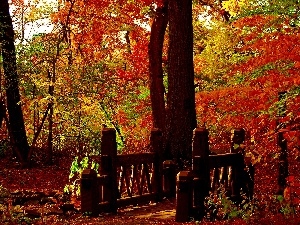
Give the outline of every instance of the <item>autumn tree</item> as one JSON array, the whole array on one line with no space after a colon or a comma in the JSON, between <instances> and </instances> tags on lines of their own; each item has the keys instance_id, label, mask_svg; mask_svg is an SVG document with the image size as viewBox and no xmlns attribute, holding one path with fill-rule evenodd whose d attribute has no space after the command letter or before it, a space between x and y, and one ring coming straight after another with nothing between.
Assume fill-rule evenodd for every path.
<instances>
[{"instance_id":1,"label":"autumn tree","mask_svg":"<svg viewBox=\"0 0 300 225\"><path fill-rule=\"evenodd\" d=\"M163 81L163 64L162 60L163 56L163 46L165 38L165 34L168 22L168 0L166 0L156 8L151 28L151 33L149 43L149 48L148 52L149 58L149 84L150 91L152 111L153 126L162 130L165 131L166 118L165 101L165 89Z\"/></svg>"},{"instance_id":2,"label":"autumn tree","mask_svg":"<svg viewBox=\"0 0 300 225\"><path fill-rule=\"evenodd\" d=\"M297 50L298 42L296 37L299 28L297 24L297 8L294 1L273 1L272 4L265 2L263 6L256 1L249 2L233 0L223 2L224 9L233 15L229 23L213 21L209 29L207 37L204 41L205 48L201 54L196 56L195 68L198 76L206 79L200 81L202 90L197 93L197 115L201 124L205 124L219 136L227 129L237 126L245 127L253 137L261 138L265 134L272 131L276 117L278 95L279 91L289 90L289 96L294 96L298 83L297 67L298 55Z\"/></svg>"},{"instance_id":3,"label":"autumn tree","mask_svg":"<svg viewBox=\"0 0 300 225\"><path fill-rule=\"evenodd\" d=\"M172 151L170 145L173 141L168 141L168 134L173 135L173 131L177 129L175 123L177 116L173 113L174 108L178 108L177 103L183 100L189 117L194 114L193 109L193 100L194 85L193 70L190 59L193 58L192 51L194 51L195 57L194 61L198 70L199 66L203 68L203 61L198 60L199 56L203 49L203 43L208 33L205 29L204 23L199 20L199 15L209 15L213 18L228 21L229 12L222 10L222 2L219 3L210 1L193 2L192 22L194 26L194 31L191 26L186 27L188 32L183 31L179 36L183 33L187 34L181 38L172 39L173 43L179 40L183 41L168 47L173 49L171 58L171 67L169 67L168 73L162 72L168 68L162 60L165 56L163 51L169 43L169 32L166 33L168 18L174 18L173 12L168 10L174 10L176 7L168 9L168 1L159 1L155 10L152 23L150 40L149 45L149 60L150 88L152 111L153 125L163 131L164 142L164 146L167 147L165 157L172 157L180 155L187 157L189 153L185 150L179 154L175 152L179 149ZM175 69L175 61L180 62L182 59L178 56L181 60L175 59L175 55L181 55L184 51L183 64L177 63L178 68ZM175 24L172 32L176 35L179 34L175 29L181 29L180 21L175 21L172 19L174 23L178 23L178 28ZM180 93L185 93L180 101L174 100L174 96ZM197 38L195 43L185 36L189 36L193 39L193 35ZM187 83L181 81L183 76L189 77ZM166 110L166 105L174 105L172 110ZM165 93L171 91L168 95L168 104L165 101ZM185 44L180 52L175 45L182 46L182 43ZM186 123L194 125L187 125L194 128L196 121ZM179 83L173 82L176 73ZM178 114L185 115L181 110ZM191 20L190 15L188 15L190 24ZM198 81L203 77L198 76ZM174 53L175 48L179 52ZM189 108L188 104L192 105L190 109ZM194 34L191 35L191 29ZM178 87L181 83L183 86ZM188 142L186 140L185 147ZM169 81L171 79L171 86ZM193 45L194 49L190 46ZM169 82L163 82L167 80Z\"/></svg>"},{"instance_id":4,"label":"autumn tree","mask_svg":"<svg viewBox=\"0 0 300 225\"><path fill-rule=\"evenodd\" d=\"M137 146L139 142L146 146L146 141L133 142L133 140L143 139L148 133L151 124L150 108L149 104L150 98L147 86L148 70L147 48L149 33L144 27L148 20L145 15L149 10L144 1L120 1L116 2L106 1L99 2L95 1L86 2L78 0L66 3L61 6L59 11L52 15L53 23L64 29L69 43L60 46L69 46L60 52L57 70L57 81L54 88L61 91L55 95L57 115L55 123L60 129L55 131L63 136L83 136L87 138L93 135L99 139L102 124L113 127L117 130L119 146L121 150L126 146ZM45 59L44 54L37 54L32 56L38 59L34 65L37 69L43 67L40 59ZM69 60L65 61L65 56L69 56ZM131 130L139 130L138 134ZM49 39L45 37L45 44ZM39 87L41 83L39 78Z\"/></svg>"},{"instance_id":5,"label":"autumn tree","mask_svg":"<svg viewBox=\"0 0 300 225\"><path fill-rule=\"evenodd\" d=\"M169 151L173 157L180 158L186 158L191 157L192 132L196 125L195 99L193 59L193 38L192 15L192 1L178 0L170 0L168 8L169 16L169 35L168 70L168 82L167 105L167 122L166 126L167 146L166 152Z\"/></svg>"},{"instance_id":6,"label":"autumn tree","mask_svg":"<svg viewBox=\"0 0 300 225\"><path fill-rule=\"evenodd\" d=\"M19 160L24 163L27 161L27 157L29 150L29 146L27 140L21 106L19 90L19 83L16 62L16 55L14 41L14 34L12 22L9 12L9 6L8 1L4 0L0 0L0 40L2 53L3 63L5 78L5 85L7 102L7 106L9 117L9 127L11 139L15 150L18 154Z\"/></svg>"}]
</instances>

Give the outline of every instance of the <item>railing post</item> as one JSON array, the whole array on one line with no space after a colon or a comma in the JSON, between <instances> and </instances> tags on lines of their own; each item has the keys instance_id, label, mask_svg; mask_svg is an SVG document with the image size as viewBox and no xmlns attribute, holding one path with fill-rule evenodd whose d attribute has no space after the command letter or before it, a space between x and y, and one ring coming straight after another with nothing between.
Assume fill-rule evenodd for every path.
<instances>
[{"instance_id":1,"label":"railing post","mask_svg":"<svg viewBox=\"0 0 300 225\"><path fill-rule=\"evenodd\" d=\"M193 207L192 196L192 186L193 180L192 182L193 177L190 171L182 171L178 173L176 185L177 185L176 196L176 210L175 221L178 222L188 222L192 212L191 212Z\"/></svg>"},{"instance_id":2,"label":"railing post","mask_svg":"<svg viewBox=\"0 0 300 225\"><path fill-rule=\"evenodd\" d=\"M167 160L163 162L163 190L168 197L175 197L176 195L176 168L175 163L171 160Z\"/></svg>"},{"instance_id":3,"label":"railing post","mask_svg":"<svg viewBox=\"0 0 300 225\"><path fill-rule=\"evenodd\" d=\"M245 130L242 128L232 129L231 147L231 153L240 153L244 154L244 150L243 146L240 145L243 144L245 140Z\"/></svg>"},{"instance_id":4,"label":"railing post","mask_svg":"<svg viewBox=\"0 0 300 225\"><path fill-rule=\"evenodd\" d=\"M279 104L278 112L276 122L276 129L278 130L277 137L277 144L280 148L279 163L278 185L278 187L277 194L282 195L283 195L284 189L286 186L286 179L288 176L288 158L287 145L287 141L284 137L284 131L279 129L285 128L285 124L281 122L283 121L282 120L286 115L286 97L287 93L288 92L284 91L278 93L278 97L281 104Z\"/></svg>"},{"instance_id":5,"label":"railing post","mask_svg":"<svg viewBox=\"0 0 300 225\"><path fill-rule=\"evenodd\" d=\"M232 172L231 170L232 176L231 186L232 190L231 195L231 199L232 201L237 203L239 202L241 198L240 193L241 188L242 188L246 178L244 176L244 162L243 155L241 154L236 155L238 156L236 161L234 165L232 165ZM244 191L246 191L245 188Z\"/></svg>"},{"instance_id":6,"label":"railing post","mask_svg":"<svg viewBox=\"0 0 300 225\"><path fill-rule=\"evenodd\" d=\"M92 213L92 215L96 215L98 211L98 206L97 208L98 202L98 197L99 191L97 183L97 174L95 170L91 169L86 169L82 172L81 177L80 187L81 197L81 210L84 214L84 212Z\"/></svg>"},{"instance_id":7,"label":"railing post","mask_svg":"<svg viewBox=\"0 0 300 225\"><path fill-rule=\"evenodd\" d=\"M108 201L110 206L109 211L113 212L117 212L117 198L118 194L117 181L117 170L115 161L116 161L117 154L116 133L115 129L111 128L103 128L102 130L101 145L101 175L105 175L108 176L107 182L108 183L103 186L103 191L102 195L104 201Z\"/></svg>"},{"instance_id":8,"label":"railing post","mask_svg":"<svg viewBox=\"0 0 300 225\"><path fill-rule=\"evenodd\" d=\"M199 218L196 219L202 219L204 215L204 201L205 197L209 195L210 183L209 155L209 133L207 129L203 128L197 128L193 130L192 159L192 169L194 177L194 195L193 204L196 209L195 215Z\"/></svg>"},{"instance_id":9,"label":"railing post","mask_svg":"<svg viewBox=\"0 0 300 225\"><path fill-rule=\"evenodd\" d=\"M283 134L284 133L280 131L279 130L277 139L279 148L280 148L279 162L279 166L278 185L278 189L277 194L282 195L283 195L284 189L286 186L286 179L288 176L288 160L287 145L287 141L284 137Z\"/></svg>"},{"instance_id":10,"label":"railing post","mask_svg":"<svg viewBox=\"0 0 300 225\"><path fill-rule=\"evenodd\" d=\"M226 166L222 168L221 171L221 183L223 186L225 190L225 194L227 198L228 197L232 194L231 193L228 181L228 166Z\"/></svg>"},{"instance_id":11,"label":"railing post","mask_svg":"<svg viewBox=\"0 0 300 225\"><path fill-rule=\"evenodd\" d=\"M245 131L243 128L233 129L232 134L231 149L231 153L239 153L240 155L235 163L231 168L231 178L232 176L231 184L231 199L235 202L239 202L240 200L240 189L243 188L245 192L246 190L245 183L246 179L244 169L245 165L244 164L244 156L245 152L244 151L244 147L240 145L243 144L245 140Z\"/></svg>"},{"instance_id":12,"label":"railing post","mask_svg":"<svg viewBox=\"0 0 300 225\"><path fill-rule=\"evenodd\" d=\"M163 189L162 185L163 173L162 154L162 131L158 129L154 128L151 132L150 141L150 151L155 153L155 157L152 180L153 188L153 193L157 193L157 197L156 201L161 201L163 198Z\"/></svg>"},{"instance_id":13,"label":"railing post","mask_svg":"<svg viewBox=\"0 0 300 225\"><path fill-rule=\"evenodd\" d=\"M254 191L254 177L255 169L251 162L247 163L249 164L245 164L248 166L248 172L249 170L248 175L249 175L248 188L249 192L248 195L251 201L253 199Z\"/></svg>"},{"instance_id":14,"label":"railing post","mask_svg":"<svg viewBox=\"0 0 300 225\"><path fill-rule=\"evenodd\" d=\"M211 189L213 193L217 190L216 187L217 186L218 188L220 184L219 180L220 176L219 168L214 168L213 171L213 175L211 183Z\"/></svg>"}]
</instances>

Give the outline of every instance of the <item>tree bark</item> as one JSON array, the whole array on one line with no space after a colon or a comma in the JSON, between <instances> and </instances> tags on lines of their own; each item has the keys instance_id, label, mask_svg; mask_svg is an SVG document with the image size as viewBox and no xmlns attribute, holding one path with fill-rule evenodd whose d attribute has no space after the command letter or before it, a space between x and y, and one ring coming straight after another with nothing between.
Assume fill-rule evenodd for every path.
<instances>
[{"instance_id":1,"label":"tree bark","mask_svg":"<svg viewBox=\"0 0 300 225\"><path fill-rule=\"evenodd\" d=\"M0 0L0 42L2 46L2 50L3 64L5 79L5 85L7 100L7 106L9 117L9 124L11 131L11 137L13 141L15 149L19 152L21 157L20 161L24 163L27 161L27 156L29 151L29 147L26 134L24 122L23 115L20 102L19 83L17 71L16 58L15 48L14 43L14 33L12 24L12 20L9 13L9 7L8 0Z\"/></svg>"},{"instance_id":2,"label":"tree bark","mask_svg":"<svg viewBox=\"0 0 300 225\"><path fill-rule=\"evenodd\" d=\"M167 119L166 123L167 135L167 149L169 149L171 156L177 158L190 159L192 150L192 133L197 124L196 120L195 103L194 77L193 58L193 38L192 15L192 0L169 0L169 5L168 9L169 17L169 45L168 68L168 82L167 105Z\"/></svg>"},{"instance_id":3,"label":"tree bark","mask_svg":"<svg viewBox=\"0 0 300 225\"><path fill-rule=\"evenodd\" d=\"M54 92L55 74L55 62L53 65L53 73L52 75L48 69L48 73L49 81L50 81L48 93L51 97L51 99L49 103L48 102L49 111L48 124L49 122L48 129L48 141L47 139L48 145L48 151L47 162L50 166L52 164L53 152L53 122L54 104L53 100Z\"/></svg>"},{"instance_id":4,"label":"tree bark","mask_svg":"<svg viewBox=\"0 0 300 225\"><path fill-rule=\"evenodd\" d=\"M159 6L156 10L154 19L151 27L151 31L150 40L148 48L149 62L149 68L150 94L152 110L153 126L154 128L158 128L164 132L165 128L165 123L166 117L164 96L165 90L163 82L163 75L162 60L163 46L166 28L168 23L168 18L167 14L168 10L168 0L165 0L162 6Z\"/></svg>"}]
</instances>

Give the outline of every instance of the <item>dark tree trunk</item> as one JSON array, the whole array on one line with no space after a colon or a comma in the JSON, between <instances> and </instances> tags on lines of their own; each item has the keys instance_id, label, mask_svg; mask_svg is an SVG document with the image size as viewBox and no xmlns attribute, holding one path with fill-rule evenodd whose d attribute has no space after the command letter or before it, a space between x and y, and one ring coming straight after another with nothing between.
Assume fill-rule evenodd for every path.
<instances>
[{"instance_id":1,"label":"dark tree trunk","mask_svg":"<svg viewBox=\"0 0 300 225\"><path fill-rule=\"evenodd\" d=\"M157 8L155 13L155 17L152 24L151 31L148 54L149 55L150 93L152 109L153 125L154 128L158 128L163 131L165 130L165 122L166 118L165 105L164 94L165 90L163 82L162 54L165 33L168 21L167 13L168 11L168 2L169 1L165 0L163 5Z\"/></svg>"},{"instance_id":2,"label":"dark tree trunk","mask_svg":"<svg viewBox=\"0 0 300 225\"><path fill-rule=\"evenodd\" d=\"M17 71L16 60L16 56L14 42L14 34L11 17L10 18L8 0L0 0L0 42L2 46L2 51L3 63L5 79L5 85L7 100L7 105L9 117L9 124L11 132L12 139L14 144L14 149L20 153L21 159L20 159L24 164L27 160L27 158L29 147L27 140L22 111L20 101L19 84Z\"/></svg>"},{"instance_id":3,"label":"dark tree trunk","mask_svg":"<svg viewBox=\"0 0 300 225\"><path fill-rule=\"evenodd\" d=\"M194 81L193 56L193 38L192 15L192 0L169 0L169 47L168 70L168 83L167 106L167 119L166 123L167 135L167 148L170 152L172 157L187 159L191 158L192 135L193 130L196 126L195 98Z\"/></svg>"},{"instance_id":4,"label":"dark tree trunk","mask_svg":"<svg viewBox=\"0 0 300 225\"><path fill-rule=\"evenodd\" d=\"M48 124L49 122L48 129L49 133L48 134L48 141L47 139L48 145L48 151L47 162L48 164L52 164L53 152L53 122L54 104L53 100L54 92L55 73L55 63L53 66L53 74L50 73L50 71L48 71L48 75L50 83L48 92L51 97L51 99L49 103L48 102L49 111Z\"/></svg>"}]
</instances>

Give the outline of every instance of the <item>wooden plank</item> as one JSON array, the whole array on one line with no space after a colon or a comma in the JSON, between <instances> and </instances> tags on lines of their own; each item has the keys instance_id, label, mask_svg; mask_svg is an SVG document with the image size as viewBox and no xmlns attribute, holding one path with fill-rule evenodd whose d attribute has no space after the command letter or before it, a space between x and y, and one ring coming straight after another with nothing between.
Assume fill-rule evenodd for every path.
<instances>
[{"instance_id":1,"label":"wooden plank","mask_svg":"<svg viewBox=\"0 0 300 225\"><path fill-rule=\"evenodd\" d=\"M131 175L130 173L130 176L127 176L127 169L130 169L131 171L131 167L126 167L124 166L125 180L127 192L128 196L131 197L132 195L133 186L129 184L131 183L129 179L130 179ZM126 171L125 169L126 168Z\"/></svg>"},{"instance_id":2,"label":"wooden plank","mask_svg":"<svg viewBox=\"0 0 300 225\"><path fill-rule=\"evenodd\" d=\"M228 154L210 155L209 158L209 167L210 169L214 168L225 167L229 166L238 165L243 161L243 157L241 154L237 153L226 153Z\"/></svg>"},{"instance_id":3,"label":"wooden plank","mask_svg":"<svg viewBox=\"0 0 300 225\"><path fill-rule=\"evenodd\" d=\"M227 172L228 168L226 167L222 167L221 172L221 180L220 178L221 183L225 188L226 190L228 187L228 170Z\"/></svg>"},{"instance_id":4,"label":"wooden plank","mask_svg":"<svg viewBox=\"0 0 300 225\"><path fill-rule=\"evenodd\" d=\"M131 205L138 205L147 203L151 201L155 201L157 196L156 197L156 193L146 193L148 194L139 195L131 197L118 199L117 203L117 207L123 207Z\"/></svg>"},{"instance_id":5,"label":"wooden plank","mask_svg":"<svg viewBox=\"0 0 300 225\"><path fill-rule=\"evenodd\" d=\"M143 193L143 191L144 187L143 189L145 179L144 178L144 166L148 164L141 164L140 167L140 177L139 190L139 194L142 195Z\"/></svg>"},{"instance_id":6,"label":"wooden plank","mask_svg":"<svg viewBox=\"0 0 300 225\"><path fill-rule=\"evenodd\" d=\"M133 167L133 172L132 185L132 189L134 189L134 184L136 184L136 187L140 196L142 194L142 190L140 186L140 168L137 168L141 166L139 164L135 165Z\"/></svg>"},{"instance_id":7,"label":"wooden plank","mask_svg":"<svg viewBox=\"0 0 300 225\"><path fill-rule=\"evenodd\" d=\"M148 167L148 164L144 164L144 166L143 170L145 174L147 183L147 186L149 193L152 193L152 185L150 179L150 175Z\"/></svg>"},{"instance_id":8,"label":"wooden plank","mask_svg":"<svg viewBox=\"0 0 300 225\"><path fill-rule=\"evenodd\" d=\"M213 184L213 191L217 191L220 186L220 172L219 170L221 169L217 168L214 168Z\"/></svg>"},{"instance_id":9,"label":"wooden plank","mask_svg":"<svg viewBox=\"0 0 300 225\"><path fill-rule=\"evenodd\" d=\"M128 165L128 166L137 164L146 163L153 163L155 160L155 153L150 152L150 153L131 154L125 155L118 155L116 158L116 166L121 166Z\"/></svg>"},{"instance_id":10,"label":"wooden plank","mask_svg":"<svg viewBox=\"0 0 300 225\"><path fill-rule=\"evenodd\" d=\"M126 167L122 167L120 172L119 183L120 181L119 186L119 188L120 198L124 187L125 178L126 174L125 173Z\"/></svg>"}]
</instances>

